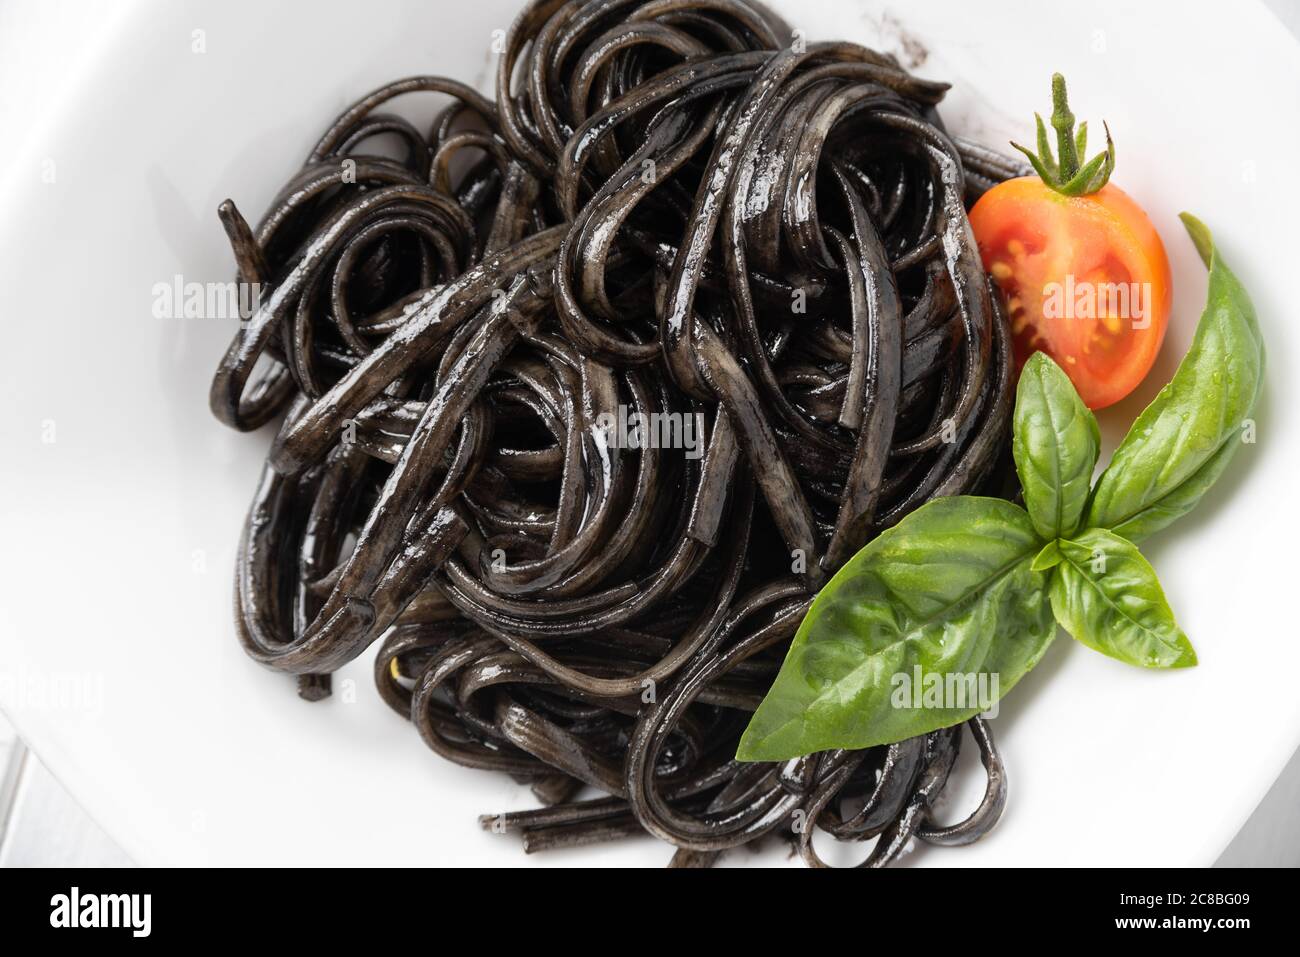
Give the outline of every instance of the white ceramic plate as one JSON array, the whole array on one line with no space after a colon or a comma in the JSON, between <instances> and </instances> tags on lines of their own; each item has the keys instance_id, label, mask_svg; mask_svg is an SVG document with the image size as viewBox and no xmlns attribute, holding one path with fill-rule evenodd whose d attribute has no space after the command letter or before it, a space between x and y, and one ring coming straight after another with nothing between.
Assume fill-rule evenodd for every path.
<instances>
[{"instance_id":1,"label":"white ceramic plate","mask_svg":"<svg viewBox=\"0 0 1300 957\"><path fill-rule=\"evenodd\" d=\"M53 772L141 864L663 864L670 851L652 840L525 858L516 840L479 831L476 814L531 805L529 792L503 776L461 769L436 758L372 690L368 655L341 672L333 699L313 706L296 698L291 681L250 664L236 645L229 613L234 544L270 436L236 434L213 422L205 408L209 377L233 330L226 321L153 319L153 287L158 282L228 280L233 266L213 210L228 195L255 217L343 105L390 78L444 72L489 88L492 30L508 27L516 0L455 4L369 0L368 4L224 3L139 3L106 20L88 56L60 65L58 48L40 52L68 81L5 148L13 167L0 181L0 300L3 318L0 499L7 541L0 557L0 704ZM1118 182L1145 205L1168 244L1176 282L1174 317L1161 361L1141 394L1102 416L1111 444L1170 373L1187 345L1205 293L1205 275L1175 216L1190 208L1214 228L1224 255L1252 291L1269 344L1269 387L1258 414L1260 435L1196 512L1147 549L1200 656L1200 668L1168 675L1138 672L1062 640L1004 704L995 728L1011 771L1012 798L1000 828L972 849L921 849L907 860L925 864L1210 864L1245 819L1300 740L1300 653L1295 614L1297 429L1297 340L1292 307L1300 241L1294 179L1300 48L1256 3L1043 4L802 0L772 4L810 38L844 37L897 51L922 74L956 84L943 113L951 128L995 145L1030 136L1031 111L1046 108L1048 74L1064 71L1080 118L1107 119L1118 143ZM975 802L981 782L969 772L954 786L952 817ZM207 52L192 52L193 30L202 30Z\"/></svg>"}]
</instances>

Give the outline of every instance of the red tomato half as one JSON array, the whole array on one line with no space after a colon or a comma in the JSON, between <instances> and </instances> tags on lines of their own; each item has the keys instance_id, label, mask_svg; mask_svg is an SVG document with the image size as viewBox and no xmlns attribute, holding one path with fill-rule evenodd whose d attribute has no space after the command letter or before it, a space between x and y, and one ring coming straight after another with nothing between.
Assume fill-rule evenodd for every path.
<instances>
[{"instance_id":1,"label":"red tomato half","mask_svg":"<svg viewBox=\"0 0 1300 957\"><path fill-rule=\"evenodd\" d=\"M1115 403L1132 391L1153 365L1165 333L1171 305L1170 269L1164 246L1148 217L1128 195L1109 183L1093 194L1071 198L1058 193L1033 176L1004 181L984 194L969 214L985 267L1003 293L1012 328L1017 362L1021 366L1034 351L1046 351L1068 374L1086 404L1094 410Z\"/></svg>"}]
</instances>

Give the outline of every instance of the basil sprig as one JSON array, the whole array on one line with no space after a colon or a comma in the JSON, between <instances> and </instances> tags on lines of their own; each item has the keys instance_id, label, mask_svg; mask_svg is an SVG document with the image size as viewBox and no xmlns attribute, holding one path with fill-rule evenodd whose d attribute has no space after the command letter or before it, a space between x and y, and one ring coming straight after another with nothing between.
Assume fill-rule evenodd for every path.
<instances>
[{"instance_id":1,"label":"basil sprig","mask_svg":"<svg viewBox=\"0 0 1300 957\"><path fill-rule=\"evenodd\" d=\"M779 673L741 740L736 757L744 761L776 761L830 749L859 749L903 740L965 721L1005 694L1041 659L1060 625L1082 644L1129 664L1155 668L1181 668L1197 663L1192 646L1176 622L1154 571L1134 544L1189 511L1223 471L1235 451L1254 430L1249 418L1263 386L1264 349L1253 307L1245 290L1216 253L1208 228L1187 213L1181 217L1209 270L1209 296L1191 347L1174 376L1136 422L1089 493L1099 449L1098 425L1063 371L1042 352L1029 359L1019 381L1013 423L1013 453L1026 508L999 499L965 496L938 499L920 508L865 546L821 589L798 630ZM953 700L951 694L917 708L906 694L899 700L899 675L930 688L981 688L980 700Z\"/></svg>"}]
</instances>

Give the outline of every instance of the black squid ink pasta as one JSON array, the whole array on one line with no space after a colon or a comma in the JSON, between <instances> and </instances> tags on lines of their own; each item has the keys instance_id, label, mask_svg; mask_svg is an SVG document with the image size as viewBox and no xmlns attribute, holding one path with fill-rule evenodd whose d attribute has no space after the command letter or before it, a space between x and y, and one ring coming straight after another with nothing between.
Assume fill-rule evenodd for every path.
<instances>
[{"instance_id":1,"label":"black squid ink pasta","mask_svg":"<svg viewBox=\"0 0 1300 957\"><path fill-rule=\"evenodd\" d=\"M240 643L256 662L296 676L304 698L328 696L332 672L379 642L374 674L381 695L440 757L530 783L538 808L484 816L483 826L520 834L528 852L647 832L677 847L672 866L708 866L724 851L771 835L791 840L808 863L820 866L813 834L866 842L865 866L888 865L912 839L951 846L975 841L996 823L1006 797L1005 771L983 719L868 751L830 751L778 764L735 762L736 744L818 587L866 542L936 495L1017 493L1007 445L1014 378L1007 323L981 265L965 210L991 184L1024 172L1018 163L947 135L935 109L947 86L910 76L893 58L847 42L802 42L762 8L737 0L540 0L518 15L499 58L495 101L454 80L422 75L371 92L335 120L253 229L229 200L220 209L242 282L262 284L262 301L221 362L210 391L213 413L236 430L281 422L244 528L236 575L235 615ZM979 750L988 781L984 800L966 821L943 827L932 814L966 734ZM442 108L426 130L384 110L395 96L435 93Z\"/></svg>"}]
</instances>

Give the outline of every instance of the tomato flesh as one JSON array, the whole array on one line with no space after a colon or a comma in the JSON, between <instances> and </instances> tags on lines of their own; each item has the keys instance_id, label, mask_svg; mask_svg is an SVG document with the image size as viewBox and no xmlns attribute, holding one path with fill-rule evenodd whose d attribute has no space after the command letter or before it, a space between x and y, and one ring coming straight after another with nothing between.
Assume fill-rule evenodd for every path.
<instances>
[{"instance_id":1,"label":"tomato flesh","mask_svg":"<svg viewBox=\"0 0 1300 957\"><path fill-rule=\"evenodd\" d=\"M1064 197L1033 176L1004 182L983 194L969 216L985 267L1003 295L1011 325L1017 364L1022 365L1034 351L1045 351L1066 371L1086 404L1094 410L1117 402L1134 389L1153 365L1164 336L1171 304L1170 270L1163 244L1146 214L1123 192L1111 184L1086 197Z\"/></svg>"}]
</instances>

